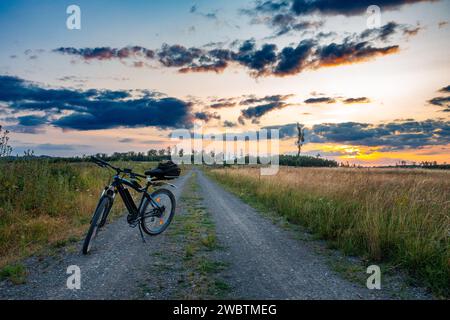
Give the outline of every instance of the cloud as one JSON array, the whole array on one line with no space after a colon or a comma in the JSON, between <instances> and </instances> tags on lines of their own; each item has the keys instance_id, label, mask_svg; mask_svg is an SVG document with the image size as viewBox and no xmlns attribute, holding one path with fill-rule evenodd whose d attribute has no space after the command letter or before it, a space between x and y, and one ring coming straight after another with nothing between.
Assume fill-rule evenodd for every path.
<instances>
[{"instance_id":1,"label":"cloud","mask_svg":"<svg viewBox=\"0 0 450 320\"><path fill-rule=\"evenodd\" d=\"M369 103L371 102L369 98L365 97L361 97L357 98L348 98L344 100L343 101L344 104L354 104Z\"/></svg>"},{"instance_id":2,"label":"cloud","mask_svg":"<svg viewBox=\"0 0 450 320\"><path fill-rule=\"evenodd\" d=\"M44 125L48 123L48 121L47 117L43 116L29 115L25 115L27 116L21 116L17 118L18 124L18 125L25 126L36 127Z\"/></svg>"},{"instance_id":3,"label":"cloud","mask_svg":"<svg viewBox=\"0 0 450 320\"><path fill-rule=\"evenodd\" d=\"M219 120L222 118L216 112L212 113L205 111L201 111L203 112L196 112L194 113L194 117L199 120L204 120L202 121L208 122L213 119Z\"/></svg>"},{"instance_id":4,"label":"cloud","mask_svg":"<svg viewBox=\"0 0 450 320\"><path fill-rule=\"evenodd\" d=\"M450 143L450 121L438 120L434 120L416 121L412 119L390 122L379 124L374 124L353 122L316 124L306 130L305 138L308 143L336 143L352 145L369 146L383 146L385 151L390 150L390 151L401 150L409 148L421 148L432 145L445 145ZM267 129L271 128L280 130L280 138L295 137L297 133L296 128L296 124L288 124L280 126L265 127L262 129Z\"/></svg>"},{"instance_id":5,"label":"cloud","mask_svg":"<svg viewBox=\"0 0 450 320\"><path fill-rule=\"evenodd\" d=\"M247 119L256 119L261 117L265 114L273 110L277 109L281 109L287 106L287 104L283 102L274 102L272 103L264 104L252 107L242 110L242 116Z\"/></svg>"},{"instance_id":6,"label":"cloud","mask_svg":"<svg viewBox=\"0 0 450 320\"><path fill-rule=\"evenodd\" d=\"M397 32L400 27L400 25L395 22L390 22L379 28L375 28L367 29L361 33L360 38L364 39L373 36L377 39L379 39L385 41L391 36L397 33Z\"/></svg>"},{"instance_id":7,"label":"cloud","mask_svg":"<svg viewBox=\"0 0 450 320\"><path fill-rule=\"evenodd\" d=\"M334 66L357 63L367 61L377 57L397 53L400 47L396 45L378 48L373 46L367 42L346 42L341 44L332 43L328 45L319 48L316 55L315 63L316 67L327 67Z\"/></svg>"},{"instance_id":8,"label":"cloud","mask_svg":"<svg viewBox=\"0 0 450 320\"><path fill-rule=\"evenodd\" d=\"M377 31L370 30L364 37L354 36L352 41L349 36L341 43L332 43L320 45L317 39L306 39L301 41L295 46L287 46L279 50L275 44L264 43L257 47L255 40L251 39L242 42L237 50L218 48L209 49L192 47L188 48L178 44L173 45L163 44L160 50L147 49L139 46L129 47L123 49L99 48L89 49L63 48L55 49L54 52L79 56L87 61L96 59L102 61L106 60L135 58L149 55L150 60L156 58L162 67L177 68L179 73L202 72L210 72L221 73L232 64L245 67L253 77L270 76L281 77L298 74L305 70L313 70L318 68L365 62L381 56L397 53L399 49L398 45L377 47L372 41L390 35L396 27L383 27ZM142 67L150 64L139 59L134 61L133 66ZM371 33L373 37L370 41L360 40L370 36Z\"/></svg>"},{"instance_id":9,"label":"cloud","mask_svg":"<svg viewBox=\"0 0 450 320\"><path fill-rule=\"evenodd\" d=\"M439 92L444 93L450 93L450 85L449 85L445 87L444 87L439 90Z\"/></svg>"},{"instance_id":10,"label":"cloud","mask_svg":"<svg viewBox=\"0 0 450 320\"><path fill-rule=\"evenodd\" d=\"M217 102L210 105L210 108L217 109L229 108L237 106L235 102Z\"/></svg>"},{"instance_id":11,"label":"cloud","mask_svg":"<svg viewBox=\"0 0 450 320\"><path fill-rule=\"evenodd\" d=\"M202 72L211 72L220 73L224 71L228 66L228 63L225 61L218 61L211 64L203 65L195 65L179 69L180 74L181 73Z\"/></svg>"},{"instance_id":12,"label":"cloud","mask_svg":"<svg viewBox=\"0 0 450 320\"><path fill-rule=\"evenodd\" d=\"M164 66L169 67L178 67L187 65L193 63L194 60L200 58L203 54L202 50L197 48L187 48L183 46L179 45L173 45L163 44L161 50L157 53L159 60Z\"/></svg>"},{"instance_id":13,"label":"cloud","mask_svg":"<svg viewBox=\"0 0 450 320\"><path fill-rule=\"evenodd\" d=\"M308 58L312 55L314 45L314 41L310 40L302 40L296 48L290 47L286 47L279 53L278 63L274 69L273 74L280 76L285 76L299 73L305 69L309 65Z\"/></svg>"},{"instance_id":14,"label":"cloud","mask_svg":"<svg viewBox=\"0 0 450 320\"><path fill-rule=\"evenodd\" d=\"M253 123L258 123L258 119L270 112L278 109L282 109L290 105L285 101L291 97L291 95L274 95L272 96L268 96L261 98L252 97L241 101L240 104L241 105L257 104L246 109L241 110L241 115L238 119L239 124L245 124L245 119L252 120Z\"/></svg>"},{"instance_id":15,"label":"cloud","mask_svg":"<svg viewBox=\"0 0 450 320\"><path fill-rule=\"evenodd\" d=\"M336 102L337 101L333 98L329 97L320 97L318 98L310 98L304 101L307 104L320 104L324 103L331 104Z\"/></svg>"},{"instance_id":16,"label":"cloud","mask_svg":"<svg viewBox=\"0 0 450 320\"><path fill-rule=\"evenodd\" d=\"M336 103L340 101L344 104L353 104L370 103L370 99L366 97L350 98L343 98L323 97L316 97L312 98L309 98L304 101L304 103L309 104L332 104Z\"/></svg>"},{"instance_id":17,"label":"cloud","mask_svg":"<svg viewBox=\"0 0 450 320\"><path fill-rule=\"evenodd\" d=\"M125 59L135 57L142 57L148 59L153 59L155 55L155 51L139 46L128 46L130 47L116 48L105 47L87 48L82 48L78 49L73 47L62 47L52 50L55 52L70 55L79 56L83 59L87 61L92 60L102 60Z\"/></svg>"},{"instance_id":18,"label":"cloud","mask_svg":"<svg viewBox=\"0 0 450 320\"><path fill-rule=\"evenodd\" d=\"M36 84L16 77L6 76L0 76L0 101L5 103L9 109L15 112L38 111L45 111L47 115L44 118L30 115L17 118L19 126L36 126L46 124L65 129L86 130L93 130L123 127L138 127L153 126L161 128L178 127L189 127L191 123L191 103L170 97L161 96L161 94L146 94L140 97L132 98L128 91L116 91L91 89L85 91L69 89L48 89Z\"/></svg>"},{"instance_id":19,"label":"cloud","mask_svg":"<svg viewBox=\"0 0 450 320\"><path fill-rule=\"evenodd\" d=\"M262 97L250 96L244 96L240 102L238 103L241 105L250 105L260 103L266 103L284 101L293 96L294 95L291 94L287 95L271 95Z\"/></svg>"},{"instance_id":20,"label":"cloud","mask_svg":"<svg viewBox=\"0 0 450 320\"><path fill-rule=\"evenodd\" d=\"M306 31L310 29L318 29L323 26L324 22L322 21L317 21L299 20L294 14L286 12L287 13L280 13L273 15L269 15L264 17L252 19L252 24L265 23L269 27L275 29L274 37L278 37L284 35L297 31Z\"/></svg>"},{"instance_id":21,"label":"cloud","mask_svg":"<svg viewBox=\"0 0 450 320\"><path fill-rule=\"evenodd\" d=\"M450 112L450 95L444 97L442 96L433 98L428 101L428 103L432 104L432 105L440 107L443 107L442 112ZM438 90L438 92L446 94L450 94L450 85L447 86L442 88Z\"/></svg>"},{"instance_id":22,"label":"cloud","mask_svg":"<svg viewBox=\"0 0 450 320\"><path fill-rule=\"evenodd\" d=\"M203 17L209 19L213 20L217 20L218 18L216 13L215 12L203 13L205 12L200 12L198 8L198 5L194 4L195 5L192 5L189 11L191 14L195 14Z\"/></svg>"},{"instance_id":23,"label":"cloud","mask_svg":"<svg viewBox=\"0 0 450 320\"><path fill-rule=\"evenodd\" d=\"M304 16L316 13L323 15L340 15L349 16L365 14L368 7L371 5L375 4L383 10L394 10L406 5L423 2L436 2L436 0L379 0L374 3L372 0L353 1L331 0L292 0L291 10L297 15Z\"/></svg>"},{"instance_id":24,"label":"cloud","mask_svg":"<svg viewBox=\"0 0 450 320\"><path fill-rule=\"evenodd\" d=\"M439 22L438 23L438 28L440 29L445 27L450 23L447 21L441 21Z\"/></svg>"},{"instance_id":25,"label":"cloud","mask_svg":"<svg viewBox=\"0 0 450 320\"><path fill-rule=\"evenodd\" d=\"M230 122L232 121L225 120L223 123L223 126L227 128L237 127L236 126L238 125L234 122Z\"/></svg>"}]
</instances>

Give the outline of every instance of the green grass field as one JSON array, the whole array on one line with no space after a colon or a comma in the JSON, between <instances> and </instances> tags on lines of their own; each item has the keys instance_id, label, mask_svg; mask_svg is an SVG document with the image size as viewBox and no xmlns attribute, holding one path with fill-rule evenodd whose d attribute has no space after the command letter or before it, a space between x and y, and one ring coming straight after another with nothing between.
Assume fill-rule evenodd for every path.
<instances>
[{"instance_id":1,"label":"green grass field","mask_svg":"<svg viewBox=\"0 0 450 320\"><path fill-rule=\"evenodd\" d=\"M209 172L211 176L250 203L275 212L287 218L290 222L304 226L319 237L328 240L330 246L341 249L345 254L363 256L368 262L386 262L407 271L425 285L432 289L437 296L450 297L450 172L442 171L379 169L307 168L282 168L276 176L260 177L258 168L246 168L216 169Z\"/></svg>"}]
</instances>

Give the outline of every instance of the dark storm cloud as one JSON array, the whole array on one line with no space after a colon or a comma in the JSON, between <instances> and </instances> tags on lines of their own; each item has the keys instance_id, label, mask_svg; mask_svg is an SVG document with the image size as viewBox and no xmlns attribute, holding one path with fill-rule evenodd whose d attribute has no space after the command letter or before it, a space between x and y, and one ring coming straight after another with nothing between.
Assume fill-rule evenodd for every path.
<instances>
[{"instance_id":1,"label":"dark storm cloud","mask_svg":"<svg viewBox=\"0 0 450 320\"><path fill-rule=\"evenodd\" d=\"M66 129L87 130L105 129L121 127L134 127L153 126L162 128L175 127L189 127L191 103L169 97L162 97L158 94L154 95L147 95L137 98L131 98L128 91L91 90L83 91L68 89L48 89L16 77L6 76L0 76L0 101L5 103L12 112L25 111L45 111L48 115L46 119L30 115L17 118L18 124L22 126L36 126L48 123L54 126ZM47 119L52 116L52 121Z\"/></svg>"},{"instance_id":2,"label":"dark storm cloud","mask_svg":"<svg viewBox=\"0 0 450 320\"><path fill-rule=\"evenodd\" d=\"M312 143L336 143L366 146L384 146L388 150L400 150L408 148L421 148L432 145L445 145L450 143L450 121L438 120L433 120L417 121L410 119L410 120L391 122L380 124L373 124L352 122L340 123L326 123L314 125L312 128L306 129L306 141ZM296 128L296 124L288 124L282 126L264 127L263 129L271 128L280 129L280 138L295 137L297 133Z\"/></svg>"}]
</instances>

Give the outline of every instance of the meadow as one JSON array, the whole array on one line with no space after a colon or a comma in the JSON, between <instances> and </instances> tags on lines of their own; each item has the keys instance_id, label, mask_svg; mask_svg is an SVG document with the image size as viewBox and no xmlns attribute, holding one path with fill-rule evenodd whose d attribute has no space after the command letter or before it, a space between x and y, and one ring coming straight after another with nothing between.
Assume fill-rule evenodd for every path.
<instances>
[{"instance_id":1,"label":"meadow","mask_svg":"<svg viewBox=\"0 0 450 320\"><path fill-rule=\"evenodd\" d=\"M302 225L319 238L326 239L331 247L340 249L346 254L359 256L371 263L384 262L400 269L405 270L422 284L432 289L437 296L450 297L450 171L414 169L322 168L296 168L282 167L276 176L259 176L259 168L234 167L210 170L209 175L247 201L283 216L291 223Z\"/></svg>"},{"instance_id":2,"label":"meadow","mask_svg":"<svg viewBox=\"0 0 450 320\"><path fill-rule=\"evenodd\" d=\"M56 163L44 160L26 160L4 161L0 162L0 274L6 277L20 269L20 259L39 252L44 249L61 247L70 242L75 242L83 237L89 225L92 214L96 206L100 194L112 175L111 171L99 167L91 163ZM118 166L131 168L141 173L156 164L145 162L114 162ZM116 201L111 214L112 219L118 216L125 210L121 201Z\"/></svg>"}]
</instances>

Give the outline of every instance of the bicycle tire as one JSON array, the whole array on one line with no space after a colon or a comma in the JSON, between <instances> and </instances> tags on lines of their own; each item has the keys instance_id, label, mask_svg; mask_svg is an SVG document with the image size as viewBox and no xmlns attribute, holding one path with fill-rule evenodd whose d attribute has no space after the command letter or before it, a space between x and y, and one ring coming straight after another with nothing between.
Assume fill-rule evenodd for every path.
<instances>
[{"instance_id":1,"label":"bicycle tire","mask_svg":"<svg viewBox=\"0 0 450 320\"><path fill-rule=\"evenodd\" d=\"M141 226L145 233L149 235L154 236L158 235L165 231L170 224L174 216L176 207L176 202L174 194L170 190L162 188L157 190L151 194L152 199L156 199L160 196L166 195L170 199L171 207L169 214L166 221L161 225L159 227L156 231L149 229L145 221L150 218L155 218L153 217L146 217L141 220ZM143 206L143 212L145 212L150 202L146 200Z\"/></svg>"},{"instance_id":2,"label":"bicycle tire","mask_svg":"<svg viewBox=\"0 0 450 320\"><path fill-rule=\"evenodd\" d=\"M89 253L91 249L93 239L96 237L98 229L99 229L101 220L104 214L106 209L108 208L110 199L106 196L103 196L99 201L99 202L96 209L91 221L91 224L87 233L83 244L82 253L85 255Z\"/></svg>"}]
</instances>

